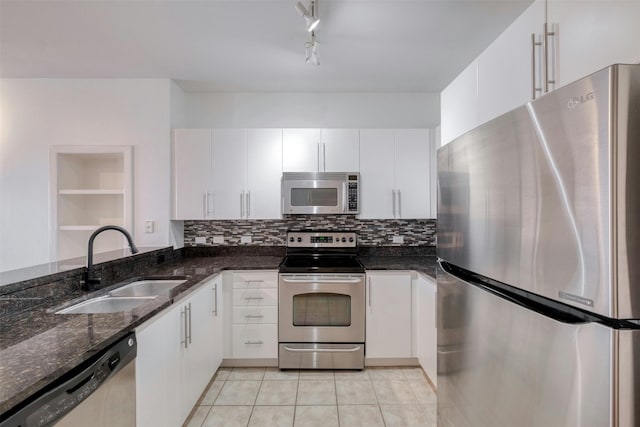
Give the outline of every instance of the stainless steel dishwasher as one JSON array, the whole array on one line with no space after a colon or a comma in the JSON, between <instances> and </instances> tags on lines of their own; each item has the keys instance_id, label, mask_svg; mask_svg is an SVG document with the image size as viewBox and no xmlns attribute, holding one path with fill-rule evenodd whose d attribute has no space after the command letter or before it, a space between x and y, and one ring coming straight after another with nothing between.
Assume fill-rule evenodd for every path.
<instances>
[{"instance_id":1,"label":"stainless steel dishwasher","mask_svg":"<svg viewBox=\"0 0 640 427\"><path fill-rule=\"evenodd\" d=\"M135 401L135 360L137 349L135 334L131 333L107 349L101 352L64 377L24 403L11 415L0 423L0 427L29 427L33 426L82 427L88 426L97 427L134 427L136 422Z\"/></svg>"}]
</instances>

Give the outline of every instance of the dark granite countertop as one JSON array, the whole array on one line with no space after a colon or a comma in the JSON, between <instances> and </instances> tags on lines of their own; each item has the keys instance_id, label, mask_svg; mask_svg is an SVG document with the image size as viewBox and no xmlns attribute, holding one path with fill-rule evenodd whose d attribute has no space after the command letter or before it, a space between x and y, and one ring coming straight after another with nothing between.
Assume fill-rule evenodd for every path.
<instances>
[{"instance_id":1,"label":"dark granite countertop","mask_svg":"<svg viewBox=\"0 0 640 427\"><path fill-rule=\"evenodd\" d=\"M19 404L120 339L137 327L175 302L186 297L203 283L224 270L267 269L277 269L283 256L268 253L250 256L222 252L213 256L198 256L211 253L192 251L190 257L182 257L149 267L145 270L136 270L136 274L98 291L89 293L75 290L66 293L64 301L46 296L38 296L43 302L28 310L5 315L0 326L0 413L4 413ZM130 311L106 314L72 314L58 315L53 312L80 301L104 294L123 283L144 276L189 276L188 281L174 289L172 298L158 297ZM425 256L378 256L369 253L360 258L368 270L415 270L435 278L436 257L430 254Z\"/></svg>"},{"instance_id":2,"label":"dark granite countertop","mask_svg":"<svg viewBox=\"0 0 640 427\"><path fill-rule=\"evenodd\" d=\"M0 413L4 413L25 400L73 369L116 342L132 330L172 304L172 299L165 297L158 297L130 311L105 314L70 314L58 315L53 312L76 302L104 294L118 286L110 286L95 292L70 293L68 302L62 304L52 299L50 303L43 303L34 309L3 317L0 333ZM173 301L177 301L187 296L201 284L221 271L231 269L277 269L282 257L267 256L223 257L185 258L158 265L147 276L190 276L189 280L175 289Z\"/></svg>"}]
</instances>

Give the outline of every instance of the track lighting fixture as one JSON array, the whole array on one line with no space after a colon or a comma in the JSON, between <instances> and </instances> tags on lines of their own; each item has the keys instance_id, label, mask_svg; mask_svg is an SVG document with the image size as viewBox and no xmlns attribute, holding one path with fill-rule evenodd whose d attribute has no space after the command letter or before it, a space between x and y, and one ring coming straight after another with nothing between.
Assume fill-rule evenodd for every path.
<instances>
[{"instance_id":1,"label":"track lighting fixture","mask_svg":"<svg viewBox=\"0 0 640 427\"><path fill-rule=\"evenodd\" d=\"M305 43L305 47L306 53L305 61L310 64L318 66L320 65L319 43L315 39L315 34L312 30L311 36L309 41Z\"/></svg>"},{"instance_id":2,"label":"track lighting fixture","mask_svg":"<svg viewBox=\"0 0 640 427\"><path fill-rule=\"evenodd\" d=\"M310 10L307 9L301 1L298 1L295 6L295 7L298 12L305 20L307 31L312 32L316 28L320 21L320 20L316 15L316 0L311 0L309 8Z\"/></svg>"}]
</instances>

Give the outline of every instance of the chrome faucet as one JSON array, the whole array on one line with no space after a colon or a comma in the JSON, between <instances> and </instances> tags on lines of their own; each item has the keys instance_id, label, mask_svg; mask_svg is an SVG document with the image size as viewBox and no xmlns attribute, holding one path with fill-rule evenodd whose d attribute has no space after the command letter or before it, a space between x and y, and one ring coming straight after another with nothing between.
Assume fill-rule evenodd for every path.
<instances>
[{"instance_id":1,"label":"chrome faucet","mask_svg":"<svg viewBox=\"0 0 640 427\"><path fill-rule=\"evenodd\" d=\"M101 278L94 277L93 256L93 243L97 235L106 230L115 230L120 232L127 238L132 254L140 252L134 243L132 238L128 231L122 227L113 225L106 225L95 230L90 237L88 243L87 269L84 275L84 279L82 283L84 290L93 290L94 285L99 285L101 282Z\"/></svg>"}]
</instances>

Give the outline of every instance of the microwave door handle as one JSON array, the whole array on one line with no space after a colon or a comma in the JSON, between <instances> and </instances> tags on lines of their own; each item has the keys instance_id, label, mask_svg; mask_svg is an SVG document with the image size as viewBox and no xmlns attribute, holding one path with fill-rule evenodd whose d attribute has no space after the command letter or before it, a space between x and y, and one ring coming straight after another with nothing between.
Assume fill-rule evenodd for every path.
<instances>
[{"instance_id":1,"label":"microwave door handle","mask_svg":"<svg viewBox=\"0 0 640 427\"><path fill-rule=\"evenodd\" d=\"M343 207L342 209L343 213L348 213L348 207L349 209L348 202L348 190L347 183L343 182L342 186L343 198L342 204L343 202Z\"/></svg>"}]
</instances>

